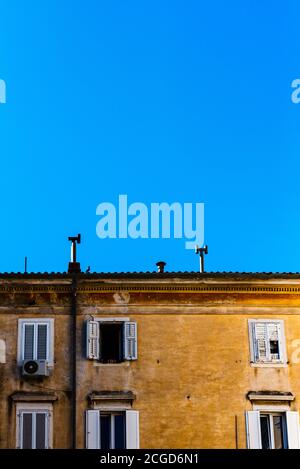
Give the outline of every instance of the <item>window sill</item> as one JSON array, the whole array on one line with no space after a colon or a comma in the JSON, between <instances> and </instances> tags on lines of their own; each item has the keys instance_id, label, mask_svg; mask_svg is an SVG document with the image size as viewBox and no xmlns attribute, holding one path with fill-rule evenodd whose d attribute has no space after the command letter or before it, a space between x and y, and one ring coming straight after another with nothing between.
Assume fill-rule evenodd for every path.
<instances>
[{"instance_id":1,"label":"window sill","mask_svg":"<svg viewBox=\"0 0 300 469\"><path fill-rule=\"evenodd\" d=\"M250 366L254 368L285 368L289 365L286 363L278 363L274 362L274 363L267 362L265 363L250 363Z\"/></svg>"},{"instance_id":2,"label":"window sill","mask_svg":"<svg viewBox=\"0 0 300 469\"><path fill-rule=\"evenodd\" d=\"M107 368L110 367L125 367L125 368L130 366L130 361L126 361L117 363L103 363L95 361L93 363L94 366L99 367Z\"/></svg>"}]
</instances>

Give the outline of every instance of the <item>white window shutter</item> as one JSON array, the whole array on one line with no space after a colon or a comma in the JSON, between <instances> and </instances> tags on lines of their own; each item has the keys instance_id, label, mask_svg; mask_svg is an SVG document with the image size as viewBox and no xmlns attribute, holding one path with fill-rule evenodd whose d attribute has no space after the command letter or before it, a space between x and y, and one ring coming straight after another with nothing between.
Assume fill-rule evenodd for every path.
<instances>
[{"instance_id":1,"label":"white window shutter","mask_svg":"<svg viewBox=\"0 0 300 469\"><path fill-rule=\"evenodd\" d=\"M247 411L246 414L247 439L247 445L248 449L261 449L261 436L260 419L260 415L259 411Z\"/></svg>"},{"instance_id":2,"label":"white window shutter","mask_svg":"<svg viewBox=\"0 0 300 469\"><path fill-rule=\"evenodd\" d=\"M266 323L260 322L262 323L256 322L258 323L253 323L254 330L255 348L256 361L266 361L268 356L267 335Z\"/></svg>"},{"instance_id":3,"label":"white window shutter","mask_svg":"<svg viewBox=\"0 0 300 469\"><path fill-rule=\"evenodd\" d=\"M37 359L46 360L48 357L48 325L46 324L37 324Z\"/></svg>"},{"instance_id":4,"label":"white window shutter","mask_svg":"<svg viewBox=\"0 0 300 469\"><path fill-rule=\"evenodd\" d=\"M124 356L125 360L136 360L137 358L137 324L134 322L125 322L124 325Z\"/></svg>"},{"instance_id":5,"label":"white window shutter","mask_svg":"<svg viewBox=\"0 0 300 469\"><path fill-rule=\"evenodd\" d=\"M29 359L35 359L34 352L34 332L35 328L34 324L24 324L23 327L23 338L22 336L23 345L22 350L23 348L23 355L22 359L24 360Z\"/></svg>"},{"instance_id":6,"label":"white window shutter","mask_svg":"<svg viewBox=\"0 0 300 469\"><path fill-rule=\"evenodd\" d=\"M100 414L98 410L87 410L86 413L86 448L89 449L100 449Z\"/></svg>"},{"instance_id":7,"label":"white window shutter","mask_svg":"<svg viewBox=\"0 0 300 469\"><path fill-rule=\"evenodd\" d=\"M86 341L87 345L87 358L90 359L94 360L99 358L99 340L100 342L99 333L99 321L90 320L88 321L87 322L87 337Z\"/></svg>"},{"instance_id":8,"label":"white window shutter","mask_svg":"<svg viewBox=\"0 0 300 469\"><path fill-rule=\"evenodd\" d=\"M139 411L129 410L127 411L126 412L126 449L139 449Z\"/></svg>"},{"instance_id":9,"label":"white window shutter","mask_svg":"<svg viewBox=\"0 0 300 469\"><path fill-rule=\"evenodd\" d=\"M288 441L288 448L291 449L300 449L300 442L299 421L299 415L297 411L287 411L286 414L287 433Z\"/></svg>"}]
</instances>

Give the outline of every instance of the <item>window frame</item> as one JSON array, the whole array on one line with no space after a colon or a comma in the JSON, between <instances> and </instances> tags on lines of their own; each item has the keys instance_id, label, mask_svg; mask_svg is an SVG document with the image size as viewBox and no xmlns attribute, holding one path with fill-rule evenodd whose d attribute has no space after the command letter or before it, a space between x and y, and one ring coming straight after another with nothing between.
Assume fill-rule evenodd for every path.
<instances>
[{"instance_id":1,"label":"window frame","mask_svg":"<svg viewBox=\"0 0 300 469\"><path fill-rule=\"evenodd\" d=\"M118 410L111 411L107 411L101 410L100 412L99 410L100 427L101 429L101 420L102 416L109 416L110 418L110 436L109 434L110 448L108 449L115 449L115 416L118 415L122 415L124 420L124 444L125 448L120 448L122 449L126 449L126 411L116 411ZM101 446L101 430L100 433L100 449L102 449Z\"/></svg>"},{"instance_id":2,"label":"window frame","mask_svg":"<svg viewBox=\"0 0 300 469\"><path fill-rule=\"evenodd\" d=\"M270 437L270 441L271 445L270 449L275 449L274 429L274 425L273 418L276 416L281 416L283 424L282 425L282 431L283 449L288 449L287 423L286 422L286 414L284 411L280 412L273 412L261 410L259 412L259 418L261 419L262 416L266 416L268 418L268 422ZM262 441L262 436L261 431L260 429L260 433L261 443Z\"/></svg>"},{"instance_id":3,"label":"window frame","mask_svg":"<svg viewBox=\"0 0 300 469\"><path fill-rule=\"evenodd\" d=\"M52 404L44 403L18 403L16 407L16 449L22 449L23 433L23 415L27 413L35 414L42 413L46 415L45 422L45 443L46 449L52 449L53 445L53 408ZM33 434L35 431L35 424L33 424ZM36 438L36 432L35 434L35 440Z\"/></svg>"},{"instance_id":4,"label":"window frame","mask_svg":"<svg viewBox=\"0 0 300 469\"><path fill-rule=\"evenodd\" d=\"M287 360L286 345L284 325L284 320L278 319L248 319L249 340L250 348L250 365L253 367L287 367ZM257 360L256 355L256 338L254 334L254 324L258 323L269 324L280 324L279 349L279 359Z\"/></svg>"},{"instance_id":5,"label":"window frame","mask_svg":"<svg viewBox=\"0 0 300 469\"><path fill-rule=\"evenodd\" d=\"M37 348L37 332L38 325L47 325L47 356L46 360L49 366L52 367L54 366L54 318L40 318L36 319L28 318L18 319L18 342L17 363L21 367L24 360L24 347L25 339L24 341L25 325L27 324L34 325L34 356L33 360L37 360L36 356Z\"/></svg>"}]
</instances>

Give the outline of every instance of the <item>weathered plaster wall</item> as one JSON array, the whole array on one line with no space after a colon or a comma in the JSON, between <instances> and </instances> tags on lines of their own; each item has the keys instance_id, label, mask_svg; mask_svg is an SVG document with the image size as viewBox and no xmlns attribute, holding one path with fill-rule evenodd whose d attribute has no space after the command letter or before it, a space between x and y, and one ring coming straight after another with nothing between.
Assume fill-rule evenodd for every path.
<instances>
[{"instance_id":1,"label":"weathered plaster wall","mask_svg":"<svg viewBox=\"0 0 300 469\"><path fill-rule=\"evenodd\" d=\"M295 362L296 339L300 340L300 295L297 290L300 283L291 285L285 281L275 285L270 282L248 282L240 291L241 285L215 282L216 291L205 283L206 292L196 290L202 282L163 281L154 285L152 281L127 282L121 281L102 282L83 280L78 283L77 352L77 433L78 447L85 447L85 434L84 413L89 404L87 397L92 391L131 390L137 395L132 408L140 410L140 434L141 448L236 448L236 439L240 448L246 448L245 411L253 408L246 396L249 391L258 390L292 391L297 397L291 405L291 410L299 410L300 382L299 364ZM58 399L54 404L54 448L66 448L71 446L71 393L70 280L52 282L47 280L5 283L7 291L0 288L0 339L6 343L6 363L0 363L0 448L15 447L15 411L10 396L17 391L43 391L56 392ZM97 317L128 317L138 323L138 361L105 366L85 359L85 322L91 314ZM20 376L17 366L17 330L18 318L50 317L55 319L55 366L51 377L27 380ZM257 318L284 319L287 351L289 363L285 368L254 368L250 366L248 320ZM266 291L255 291L259 287L266 287ZM238 431L236 436L235 421L236 417Z\"/></svg>"}]
</instances>

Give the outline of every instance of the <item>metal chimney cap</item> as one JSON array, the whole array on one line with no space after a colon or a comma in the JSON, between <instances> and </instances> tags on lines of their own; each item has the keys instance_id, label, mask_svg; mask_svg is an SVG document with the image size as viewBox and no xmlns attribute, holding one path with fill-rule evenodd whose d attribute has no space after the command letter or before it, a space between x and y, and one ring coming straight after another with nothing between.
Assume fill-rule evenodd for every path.
<instances>
[{"instance_id":1,"label":"metal chimney cap","mask_svg":"<svg viewBox=\"0 0 300 469\"><path fill-rule=\"evenodd\" d=\"M76 235L78 236L72 236L68 237L68 240L72 242L73 244L73 242L77 242L79 245L81 242L81 234Z\"/></svg>"},{"instance_id":2,"label":"metal chimney cap","mask_svg":"<svg viewBox=\"0 0 300 469\"><path fill-rule=\"evenodd\" d=\"M166 262L162 261L158 261L156 264L156 265L158 268L158 273L163 273L164 271L165 265L166 267Z\"/></svg>"}]
</instances>

